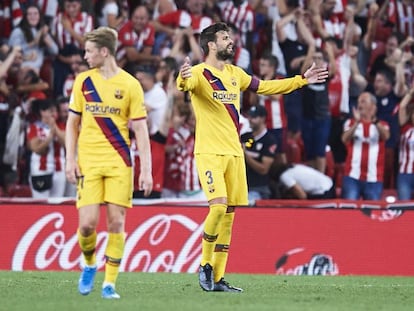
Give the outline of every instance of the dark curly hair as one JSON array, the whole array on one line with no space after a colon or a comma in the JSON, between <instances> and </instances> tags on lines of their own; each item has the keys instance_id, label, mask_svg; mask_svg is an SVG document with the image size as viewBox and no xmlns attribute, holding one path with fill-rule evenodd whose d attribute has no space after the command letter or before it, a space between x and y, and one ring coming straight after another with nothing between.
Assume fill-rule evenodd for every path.
<instances>
[{"instance_id":1,"label":"dark curly hair","mask_svg":"<svg viewBox=\"0 0 414 311\"><path fill-rule=\"evenodd\" d=\"M230 28L224 23L220 22L211 25L207 27L201 32L200 37L200 45L205 55L207 55L209 51L208 43L211 42L216 42L216 33L217 33L221 31L230 32Z\"/></svg>"}]
</instances>

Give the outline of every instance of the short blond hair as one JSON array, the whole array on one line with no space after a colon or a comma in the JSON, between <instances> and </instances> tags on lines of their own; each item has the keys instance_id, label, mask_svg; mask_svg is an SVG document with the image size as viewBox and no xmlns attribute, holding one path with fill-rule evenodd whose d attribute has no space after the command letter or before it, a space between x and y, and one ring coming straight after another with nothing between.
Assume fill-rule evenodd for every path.
<instances>
[{"instance_id":1,"label":"short blond hair","mask_svg":"<svg viewBox=\"0 0 414 311\"><path fill-rule=\"evenodd\" d=\"M102 26L90 32L86 33L84 37L85 41L89 41L95 44L97 48L99 48L106 47L111 55L115 56L117 47L118 34L117 31L109 27L106 27Z\"/></svg>"}]
</instances>

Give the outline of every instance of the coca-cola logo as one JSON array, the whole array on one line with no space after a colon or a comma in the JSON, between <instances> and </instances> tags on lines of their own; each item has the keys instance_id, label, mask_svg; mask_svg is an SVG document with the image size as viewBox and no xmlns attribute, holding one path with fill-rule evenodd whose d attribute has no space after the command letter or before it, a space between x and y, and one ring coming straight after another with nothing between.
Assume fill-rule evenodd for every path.
<instances>
[{"instance_id":1,"label":"coca-cola logo","mask_svg":"<svg viewBox=\"0 0 414 311\"><path fill-rule=\"evenodd\" d=\"M306 251L306 249L302 247L298 247L290 250L285 253L277 260L275 264L276 274L283 275L338 275L339 273L338 267L331 256L326 254L321 253L317 253Z\"/></svg>"},{"instance_id":2,"label":"coca-cola logo","mask_svg":"<svg viewBox=\"0 0 414 311\"><path fill-rule=\"evenodd\" d=\"M196 222L187 216L179 214L157 214L150 217L126 233L126 241L124 255L119 271L168 272L196 272L199 265L201 254L201 245L200 241L203 228L202 224ZM65 219L63 213L54 212L45 215L33 223L24 233L19 240L12 256L12 270L21 271L33 266L38 270L51 269L59 269L68 270L77 269L81 263L81 255L75 230L71 227L68 235L69 228L65 228ZM105 265L104 257L108 234L104 230L97 233L97 243L96 252L98 269Z\"/></svg>"}]
</instances>

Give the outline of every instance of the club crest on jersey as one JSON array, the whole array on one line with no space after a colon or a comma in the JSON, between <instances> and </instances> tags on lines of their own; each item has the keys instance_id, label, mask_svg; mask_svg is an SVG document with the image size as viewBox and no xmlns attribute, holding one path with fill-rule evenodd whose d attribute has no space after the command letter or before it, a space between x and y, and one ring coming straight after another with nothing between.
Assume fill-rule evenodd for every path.
<instances>
[{"instance_id":1,"label":"club crest on jersey","mask_svg":"<svg viewBox=\"0 0 414 311\"><path fill-rule=\"evenodd\" d=\"M123 97L123 92L121 90L117 89L116 91L115 89L114 97L117 99L122 99Z\"/></svg>"},{"instance_id":2,"label":"club crest on jersey","mask_svg":"<svg viewBox=\"0 0 414 311\"><path fill-rule=\"evenodd\" d=\"M231 81L232 85L235 86L237 85L236 79L233 77L232 76Z\"/></svg>"}]
</instances>

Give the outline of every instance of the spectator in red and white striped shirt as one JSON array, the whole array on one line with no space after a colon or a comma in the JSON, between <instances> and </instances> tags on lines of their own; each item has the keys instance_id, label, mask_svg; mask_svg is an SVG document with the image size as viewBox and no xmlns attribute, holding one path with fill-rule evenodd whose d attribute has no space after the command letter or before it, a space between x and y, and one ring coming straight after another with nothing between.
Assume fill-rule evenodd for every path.
<instances>
[{"instance_id":1,"label":"spectator in red and white striped shirt","mask_svg":"<svg viewBox=\"0 0 414 311\"><path fill-rule=\"evenodd\" d=\"M376 200L380 199L383 188L384 162L385 150L385 141L390 137L390 129L386 122L378 120L376 115L377 111L377 101L375 96L367 91L359 94L357 108L353 108L353 118L346 121L344 125L344 131L342 135L342 139L347 148L347 154L345 168L345 172L342 183L342 198L357 200L361 198L367 200Z\"/></svg>"},{"instance_id":2,"label":"spectator in red and white striped shirt","mask_svg":"<svg viewBox=\"0 0 414 311\"><path fill-rule=\"evenodd\" d=\"M0 2L0 39L8 39L13 28L17 26L20 22L23 16L23 13L20 1L16 0L4 0Z\"/></svg>"},{"instance_id":3,"label":"spectator in red and white striped shirt","mask_svg":"<svg viewBox=\"0 0 414 311\"><path fill-rule=\"evenodd\" d=\"M253 38L255 27L255 13L253 9L247 0L227 0L223 1L218 1L217 6L219 7L221 14L221 18L223 22L233 25L239 30L243 47L247 47L250 49L254 48Z\"/></svg>"},{"instance_id":4,"label":"spectator in red and white striped shirt","mask_svg":"<svg viewBox=\"0 0 414 311\"><path fill-rule=\"evenodd\" d=\"M66 78L71 72L72 55L82 52L84 43L83 35L88 32L92 31L94 27L92 16L85 12L81 11L81 0L64 0L64 12L60 12L53 21L51 30L59 47L59 53L53 65L54 73L53 89L56 96L62 95L63 84Z\"/></svg>"},{"instance_id":5,"label":"spectator in red and white striped shirt","mask_svg":"<svg viewBox=\"0 0 414 311\"><path fill-rule=\"evenodd\" d=\"M389 19L394 23L397 30L405 36L409 36L414 37L414 0L394 0L393 6L390 6L396 8L392 11L393 15Z\"/></svg>"},{"instance_id":6,"label":"spectator in red and white striped shirt","mask_svg":"<svg viewBox=\"0 0 414 311\"><path fill-rule=\"evenodd\" d=\"M256 103L265 107L267 113L266 122L266 127L275 138L277 145L275 159L275 164L287 163L285 151L286 150L287 118L284 107L283 96L279 94L271 95L263 95L251 94L250 101L252 104ZM261 79L266 80L281 78L276 71L278 67L278 59L273 55L269 53L264 53L259 60L259 74Z\"/></svg>"},{"instance_id":7,"label":"spectator in red and white striped shirt","mask_svg":"<svg viewBox=\"0 0 414 311\"><path fill-rule=\"evenodd\" d=\"M195 121L191 106L185 102L175 102L171 122L172 125L168 133L165 149L165 154L164 187L162 194L162 198L190 198L198 200L205 200L205 196L200 185L193 152L194 150L194 129Z\"/></svg>"},{"instance_id":8,"label":"spectator in red and white striped shirt","mask_svg":"<svg viewBox=\"0 0 414 311\"><path fill-rule=\"evenodd\" d=\"M63 168L64 164L60 162L64 144L64 132L56 123L55 114L50 100L36 100L32 102L32 108L38 117L38 120L30 124L27 130L27 141L28 147L31 152L30 169L30 177L29 181L32 191L33 198L62 197L64 193L66 180Z\"/></svg>"},{"instance_id":9,"label":"spectator in red and white striped shirt","mask_svg":"<svg viewBox=\"0 0 414 311\"><path fill-rule=\"evenodd\" d=\"M40 9L43 14L45 18L46 23L50 26L51 23L54 17L58 15L59 9L59 1L57 0L36 0L35 2Z\"/></svg>"},{"instance_id":10,"label":"spectator in red and white striped shirt","mask_svg":"<svg viewBox=\"0 0 414 311\"><path fill-rule=\"evenodd\" d=\"M341 0L330 0L314 1L312 0L308 2L308 6L311 13L311 17L315 28L315 38L317 38L317 44L319 47L322 40L328 37L332 37L340 39L343 39L345 34L346 21L345 20L345 9Z\"/></svg>"},{"instance_id":11,"label":"spectator in red and white striped shirt","mask_svg":"<svg viewBox=\"0 0 414 311\"><path fill-rule=\"evenodd\" d=\"M200 34L203 29L213 23L213 19L204 13L206 6L206 0L187 0L185 4L185 9L180 9L161 15L155 20L152 22L157 32L156 45L155 53L158 53L162 56L167 56L171 45L177 32L184 28L191 27L195 35Z\"/></svg>"},{"instance_id":12,"label":"spectator in red and white striped shirt","mask_svg":"<svg viewBox=\"0 0 414 311\"><path fill-rule=\"evenodd\" d=\"M145 6L141 5L136 7L131 16L130 21L123 25L119 31L118 38L118 47L116 57L119 66L124 68L128 67L132 70L133 66L139 64L146 64L157 63L160 61L160 57L156 55L152 55L152 49L154 45L155 35L155 29L149 22L149 14L148 10Z\"/></svg>"},{"instance_id":13,"label":"spectator in red and white striped shirt","mask_svg":"<svg viewBox=\"0 0 414 311\"><path fill-rule=\"evenodd\" d=\"M178 10L167 13L158 17L158 19L154 21L154 25L157 31L165 32L169 37L173 37L177 28L185 28L191 26L195 33L200 33L206 27L212 24L212 19L203 12L206 7L206 0L187 0L185 6L185 10Z\"/></svg>"},{"instance_id":14,"label":"spectator in red and white striped shirt","mask_svg":"<svg viewBox=\"0 0 414 311\"><path fill-rule=\"evenodd\" d=\"M53 22L53 26L52 31L56 38L58 45L61 50L66 48L67 46L72 45L79 49L83 49L84 43L83 35L92 30L94 26L92 16L81 10L82 7L81 0L64 0L64 10L57 15Z\"/></svg>"},{"instance_id":15,"label":"spectator in red and white striped shirt","mask_svg":"<svg viewBox=\"0 0 414 311\"><path fill-rule=\"evenodd\" d=\"M399 171L397 177L397 194L399 200L408 200L412 198L412 194L414 190L414 81L410 89L403 98L400 104L399 111L399 123L401 127L399 150Z\"/></svg>"}]
</instances>

